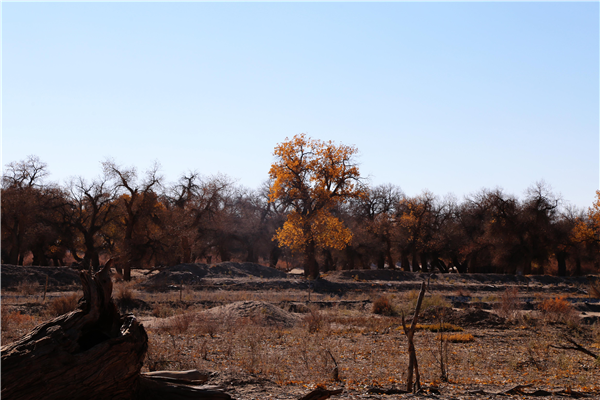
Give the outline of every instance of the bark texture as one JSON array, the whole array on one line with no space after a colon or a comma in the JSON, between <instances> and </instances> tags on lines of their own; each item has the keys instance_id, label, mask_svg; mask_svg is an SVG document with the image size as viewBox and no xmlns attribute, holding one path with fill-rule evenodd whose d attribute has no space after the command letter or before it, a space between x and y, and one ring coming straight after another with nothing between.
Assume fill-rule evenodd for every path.
<instances>
[{"instance_id":1,"label":"bark texture","mask_svg":"<svg viewBox=\"0 0 600 400\"><path fill-rule=\"evenodd\" d=\"M220 391L198 387L183 386L157 377L140 374L148 344L148 338L144 328L133 315L121 316L111 298L112 286L109 265L95 275L85 272L80 272L84 294L77 309L38 326L29 333L16 341L1 348L1 364L2 370L1 399L127 399L148 398L150 392L164 399L178 399L191 398L190 394L202 399L226 399L230 396Z\"/></svg>"}]
</instances>

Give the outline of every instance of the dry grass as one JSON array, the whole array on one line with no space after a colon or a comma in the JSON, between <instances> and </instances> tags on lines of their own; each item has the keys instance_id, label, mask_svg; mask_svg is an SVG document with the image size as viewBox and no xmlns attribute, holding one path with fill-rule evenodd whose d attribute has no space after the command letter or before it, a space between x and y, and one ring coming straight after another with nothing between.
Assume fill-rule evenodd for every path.
<instances>
[{"instance_id":1,"label":"dry grass","mask_svg":"<svg viewBox=\"0 0 600 400\"><path fill-rule=\"evenodd\" d=\"M303 385L332 384L334 364L328 352L333 354L339 365L339 376L349 390L371 385L381 386L400 385L405 381L408 358L406 351L406 339L399 327L401 323L398 318L374 316L358 312L335 310L320 311L320 318L326 322L320 329L308 329L304 322L290 329L275 328L262 325L260 321L239 321L233 325L231 321L210 321L220 327L216 330L204 330L198 320L193 322L184 333L168 332L161 329L149 330L150 346L148 368L157 365L180 369L198 368L235 373L249 373L258 375L282 385ZM448 353L448 382L457 385L487 384L496 385L535 383L537 387L569 387L582 389L594 385L598 368L578 353L550 350L550 333L534 330L479 330L470 332L444 333L444 341L452 343ZM440 376L439 365L436 360L440 339L436 329L419 331L414 337L423 381L427 383L437 382ZM592 370L582 371L581 362ZM535 364L547 366L541 370Z\"/></svg>"},{"instance_id":2,"label":"dry grass","mask_svg":"<svg viewBox=\"0 0 600 400\"><path fill-rule=\"evenodd\" d=\"M517 288L513 287L505 290L501 295L498 304L496 308L499 315L509 321L515 321L519 317L522 306Z\"/></svg>"},{"instance_id":3,"label":"dry grass","mask_svg":"<svg viewBox=\"0 0 600 400\"><path fill-rule=\"evenodd\" d=\"M372 312L375 314L383 315L387 316L391 316L396 314L395 310L391 303L389 296L379 296L373 303Z\"/></svg>"},{"instance_id":4,"label":"dry grass","mask_svg":"<svg viewBox=\"0 0 600 400\"><path fill-rule=\"evenodd\" d=\"M466 343L474 341L474 337L472 334L466 333L456 333L454 334L441 334L435 339L454 343Z\"/></svg>"},{"instance_id":5,"label":"dry grass","mask_svg":"<svg viewBox=\"0 0 600 400\"><path fill-rule=\"evenodd\" d=\"M73 293L65 295L53 299L49 301L46 311L49 316L57 316L73 311L77 308L78 300L82 297L81 293Z\"/></svg>"},{"instance_id":6,"label":"dry grass","mask_svg":"<svg viewBox=\"0 0 600 400\"><path fill-rule=\"evenodd\" d=\"M562 295L554 298L542 300L538 307L544 319L549 322L560 322L572 325L576 325L579 318L578 313L566 298L566 295Z\"/></svg>"},{"instance_id":7,"label":"dry grass","mask_svg":"<svg viewBox=\"0 0 600 400\"><path fill-rule=\"evenodd\" d=\"M43 293L43 288L36 282L32 282L27 280L19 283L16 292L23 296L29 296L38 295L42 293Z\"/></svg>"},{"instance_id":8,"label":"dry grass","mask_svg":"<svg viewBox=\"0 0 600 400\"><path fill-rule=\"evenodd\" d=\"M417 324L416 328L419 330L426 330L432 332L461 332L464 330L462 327L448 323L436 323L432 324Z\"/></svg>"},{"instance_id":9,"label":"dry grass","mask_svg":"<svg viewBox=\"0 0 600 400\"><path fill-rule=\"evenodd\" d=\"M1 312L1 319L0 323L2 332L1 337L2 346L11 342L30 331L33 328L41 322L41 318L31 315L24 314L20 311L9 311L7 307L2 307Z\"/></svg>"},{"instance_id":10,"label":"dry grass","mask_svg":"<svg viewBox=\"0 0 600 400\"><path fill-rule=\"evenodd\" d=\"M261 320L245 319L236 321L205 314L193 314L178 303L179 293L147 294L136 289L134 297L153 301L153 314L163 320L148 329L149 348L144 370L175 370L200 369L235 375L253 374L259 379L267 379L280 385L309 386L320 384L335 385L333 356L339 365L339 378L347 390L365 390L367 386L400 387L405 383L408 360L406 337L402 331L400 317L374 315L367 309L324 309L312 308L296 326L289 328L268 326ZM569 388L581 391L600 388L597 379L600 368L590 357L576 352L555 349L549 346L556 343L556 330L564 324L558 318L556 324L543 324L497 329L459 327L445 323L423 324L414 337L422 380L425 385L440 382L439 356L440 342L447 346L446 371L449 386L468 388L490 385L504 387L511 385L532 383L536 389ZM260 300L272 302L306 300L306 292L183 292L184 298L218 301ZM2 307L2 339L3 345L26 332L42 320L40 316L9 312ZM540 303L540 314L549 320L551 315L569 313L561 297ZM418 292L386 294L394 307L405 308L407 316L413 312L411 306ZM583 329L581 343L590 349L600 345L600 325ZM435 293L425 296L426 307L448 306L442 296ZM371 296L367 293L350 293L345 299L366 299ZM334 297L312 293L313 299L330 300Z\"/></svg>"}]
</instances>

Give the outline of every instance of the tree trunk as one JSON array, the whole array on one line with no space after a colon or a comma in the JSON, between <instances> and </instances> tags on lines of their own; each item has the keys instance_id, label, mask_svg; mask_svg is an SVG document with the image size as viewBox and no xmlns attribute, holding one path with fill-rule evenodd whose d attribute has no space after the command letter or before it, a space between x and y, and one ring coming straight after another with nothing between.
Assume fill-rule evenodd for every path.
<instances>
[{"instance_id":1,"label":"tree trunk","mask_svg":"<svg viewBox=\"0 0 600 400\"><path fill-rule=\"evenodd\" d=\"M410 263L408 257L408 253L403 251L401 253L401 266L403 271L410 271Z\"/></svg>"},{"instance_id":2,"label":"tree trunk","mask_svg":"<svg viewBox=\"0 0 600 400\"><path fill-rule=\"evenodd\" d=\"M427 260L427 254L423 253L421 253L420 256L421 261L421 265L422 271L427 272L429 272L429 268Z\"/></svg>"},{"instance_id":3,"label":"tree trunk","mask_svg":"<svg viewBox=\"0 0 600 400\"><path fill-rule=\"evenodd\" d=\"M276 266L280 257L281 253L281 248L280 250L279 246L274 246L271 251L269 257L269 266L272 268L276 268Z\"/></svg>"},{"instance_id":4,"label":"tree trunk","mask_svg":"<svg viewBox=\"0 0 600 400\"><path fill-rule=\"evenodd\" d=\"M305 260L304 264L305 274L309 279L317 279L319 276L319 267L316 258L316 247L314 241L311 240L307 245L305 256Z\"/></svg>"},{"instance_id":5,"label":"tree trunk","mask_svg":"<svg viewBox=\"0 0 600 400\"><path fill-rule=\"evenodd\" d=\"M347 270L351 270L355 269L355 251L353 247L351 246L347 246L345 250L346 260L346 264L344 265L344 269Z\"/></svg>"},{"instance_id":6,"label":"tree trunk","mask_svg":"<svg viewBox=\"0 0 600 400\"><path fill-rule=\"evenodd\" d=\"M148 344L148 337L142 325L131 315L121 316L111 298L112 284L110 277L110 266L105 266L97 275L81 272L84 296L77 309L38 326L17 341L1 348L1 365L2 369L1 396L6 399L139 399L157 398L166 399L177 399L192 398L189 393L194 391L196 398L217 399L230 399L226 393L171 384L140 374Z\"/></svg>"},{"instance_id":7,"label":"tree trunk","mask_svg":"<svg viewBox=\"0 0 600 400\"><path fill-rule=\"evenodd\" d=\"M183 263L190 263L192 262L191 255L191 246L187 237L183 236L181 240L181 245L183 256L182 261L183 259Z\"/></svg>"},{"instance_id":8,"label":"tree trunk","mask_svg":"<svg viewBox=\"0 0 600 400\"><path fill-rule=\"evenodd\" d=\"M385 263L385 253L382 251L381 250L378 254L377 261L377 268L380 269L384 269Z\"/></svg>"},{"instance_id":9,"label":"tree trunk","mask_svg":"<svg viewBox=\"0 0 600 400\"><path fill-rule=\"evenodd\" d=\"M415 249L415 251L413 251L412 264L412 270L413 272L417 272L421 270L420 269L418 261L418 254Z\"/></svg>"},{"instance_id":10,"label":"tree trunk","mask_svg":"<svg viewBox=\"0 0 600 400\"><path fill-rule=\"evenodd\" d=\"M333 258L330 250L326 248L323 252L323 253L325 260L323 266L323 271L326 272L330 271L335 269L334 266Z\"/></svg>"},{"instance_id":11,"label":"tree trunk","mask_svg":"<svg viewBox=\"0 0 600 400\"><path fill-rule=\"evenodd\" d=\"M581 264L581 260L579 256L577 256L576 255L574 276L580 276L581 274L582 269Z\"/></svg>"},{"instance_id":12,"label":"tree trunk","mask_svg":"<svg viewBox=\"0 0 600 400\"><path fill-rule=\"evenodd\" d=\"M386 241L386 260L390 269L396 269L396 266L394 260L392 256L391 247L391 243L389 239L387 240Z\"/></svg>"}]
</instances>

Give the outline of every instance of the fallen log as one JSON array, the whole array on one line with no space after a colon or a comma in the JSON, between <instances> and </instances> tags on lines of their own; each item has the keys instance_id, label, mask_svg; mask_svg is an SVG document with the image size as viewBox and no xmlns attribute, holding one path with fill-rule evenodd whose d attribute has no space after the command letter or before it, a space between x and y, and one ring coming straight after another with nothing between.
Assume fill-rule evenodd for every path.
<instances>
[{"instance_id":1,"label":"fallen log","mask_svg":"<svg viewBox=\"0 0 600 400\"><path fill-rule=\"evenodd\" d=\"M112 284L109 265L94 275L86 271L80 273L83 289L83 297L80 301L77 309L40 325L16 341L0 348L2 370L1 397L8 400L15 399L125 399L160 398L165 400L194 398L199 399L231 399L228 394L214 388L201 387L173 381L160 376L144 375L140 373L148 347L148 337L144 328L133 315L122 316L111 298Z\"/></svg>"}]
</instances>

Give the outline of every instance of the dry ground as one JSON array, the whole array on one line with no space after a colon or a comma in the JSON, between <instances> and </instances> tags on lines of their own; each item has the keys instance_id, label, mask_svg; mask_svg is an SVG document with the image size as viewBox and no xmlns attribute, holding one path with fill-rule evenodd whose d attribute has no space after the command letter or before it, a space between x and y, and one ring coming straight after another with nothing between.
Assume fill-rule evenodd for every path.
<instances>
[{"instance_id":1,"label":"dry ground","mask_svg":"<svg viewBox=\"0 0 600 400\"><path fill-rule=\"evenodd\" d=\"M203 278L194 285L147 285L153 279L138 273L134 283L116 283L114 295L124 311L132 312L143 321L149 335L149 348L144 370L176 370L197 369L214 373L209 383L220 385L236 399L297 399L319 385L345 389L338 399L378 399L413 398L412 394L381 394L381 390L404 389L408 359L406 338L402 329L401 314L412 315L420 277L397 280L371 279L364 271L353 275L331 274L320 287L294 278L265 278L249 276ZM424 391L416 398L461 399L497 398L495 393L520 385L531 385L512 395L521 398L561 398L583 396L600 399L600 362L579 351L560 349L571 345L566 338L570 338L596 354L600 353L600 324L582 323L581 316L593 321L595 300L590 298L585 281L556 281L502 282L490 275L489 281L464 275L459 277L439 277L431 281L424 305L423 326L414 337ZM39 323L74 306L78 297L77 293L52 291L43 299L43 285L27 282L2 290L2 344L9 343ZM393 307L391 316L373 314L373 303L383 295ZM453 323L442 336L430 325L440 322ZM447 382L441 378L440 357L446 357ZM541 304L556 304L564 306L540 312ZM567 295L572 306L566 307L561 295ZM340 380L333 379L336 362ZM581 314L582 304L591 309Z\"/></svg>"}]
</instances>

